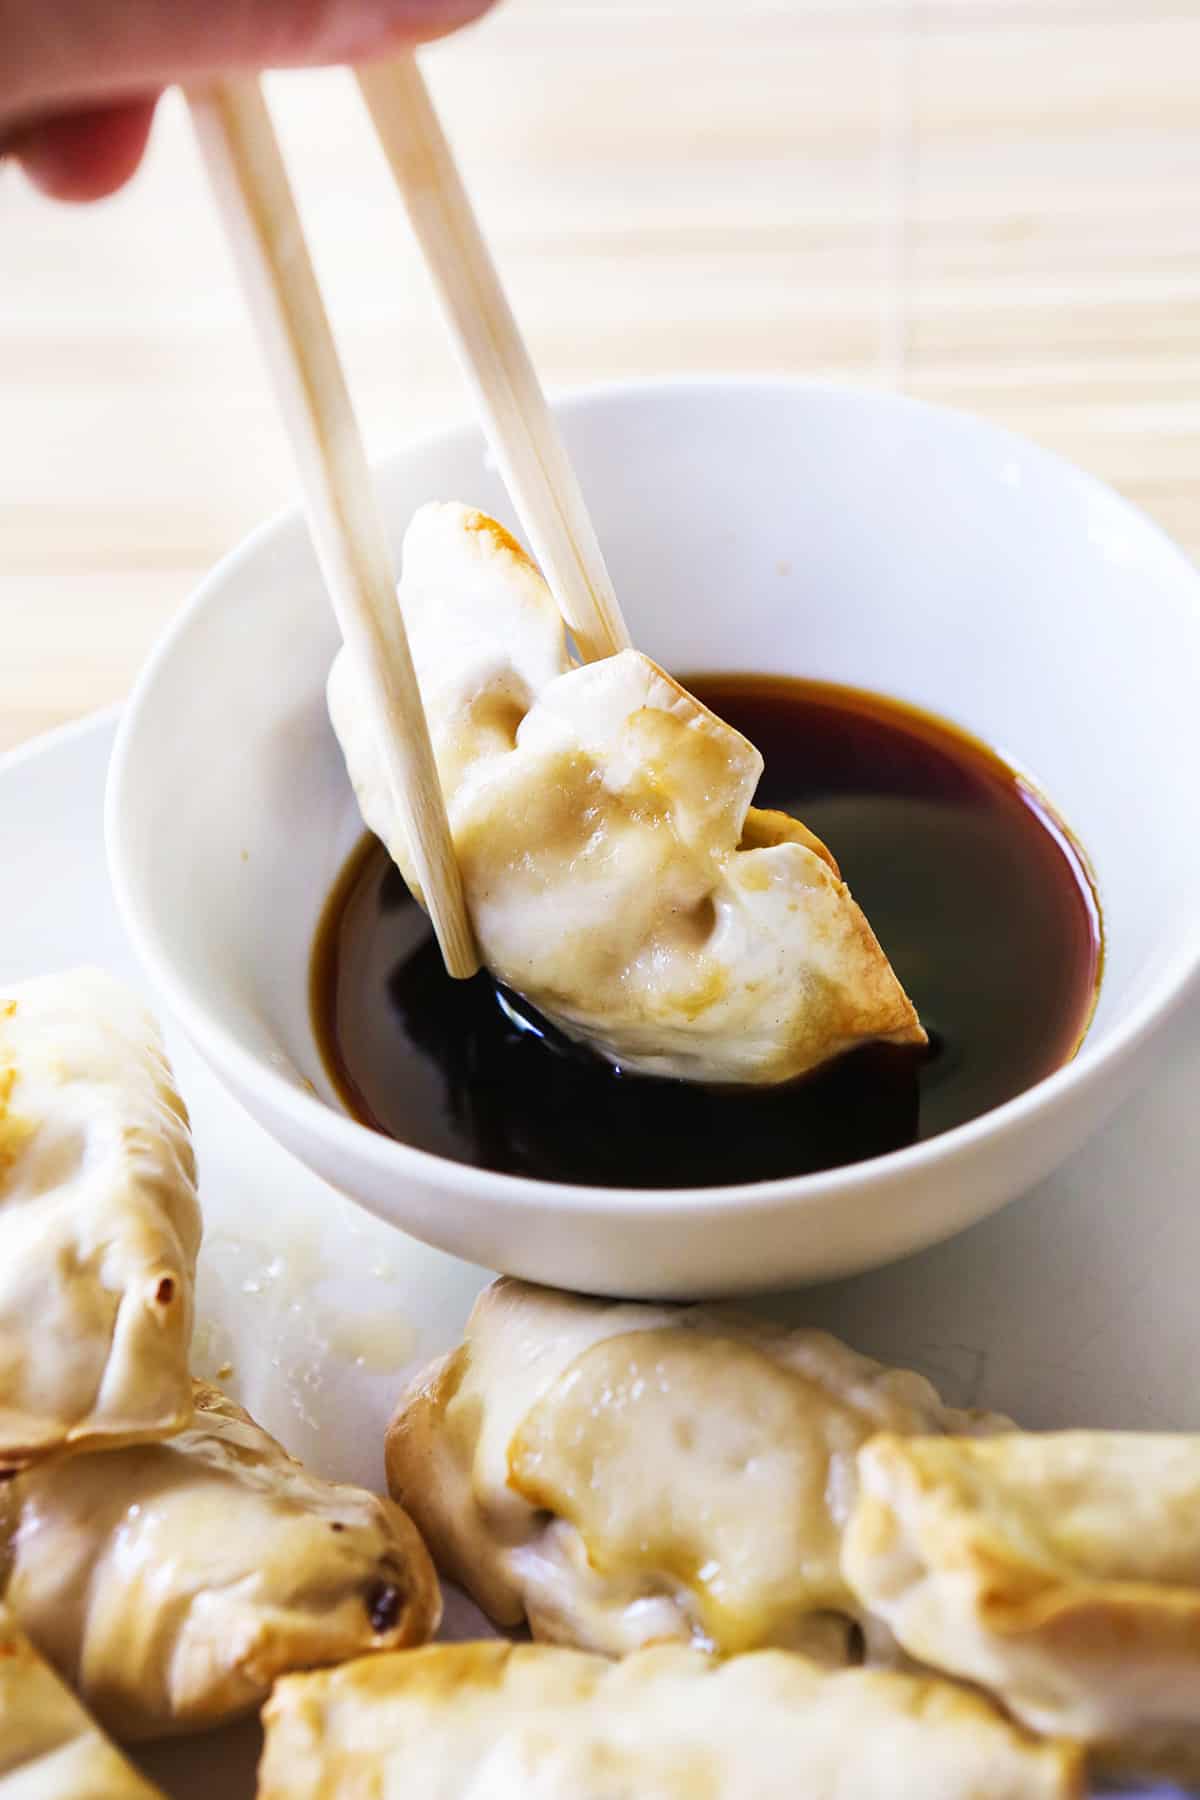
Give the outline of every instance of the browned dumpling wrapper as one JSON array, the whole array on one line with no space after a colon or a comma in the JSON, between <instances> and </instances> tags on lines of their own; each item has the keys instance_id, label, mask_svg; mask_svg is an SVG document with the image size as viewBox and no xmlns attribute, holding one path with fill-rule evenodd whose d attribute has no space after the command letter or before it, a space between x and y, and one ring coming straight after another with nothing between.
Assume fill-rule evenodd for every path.
<instances>
[{"instance_id":1,"label":"browned dumpling wrapper","mask_svg":"<svg viewBox=\"0 0 1200 1800\"><path fill-rule=\"evenodd\" d=\"M853 1658L865 1619L840 1570L840 1537L855 1497L855 1453L872 1433L988 1430L1004 1422L947 1409L920 1375L884 1368L820 1331L783 1329L722 1308L620 1304L571 1296L505 1279L483 1294L471 1315L464 1344L416 1381L402 1400L387 1437L390 1491L413 1513L440 1567L504 1627L528 1621L535 1637L613 1654L670 1639L731 1653L776 1644L836 1662Z\"/></svg>"},{"instance_id":2,"label":"browned dumpling wrapper","mask_svg":"<svg viewBox=\"0 0 1200 1800\"><path fill-rule=\"evenodd\" d=\"M188 1364L194 1271L201 1230L187 1112L177 1093L156 1024L133 994L100 970L83 969L0 988L0 1471L20 1467L47 1455L160 1438L185 1426L192 1412Z\"/></svg>"},{"instance_id":3,"label":"browned dumpling wrapper","mask_svg":"<svg viewBox=\"0 0 1200 1800\"><path fill-rule=\"evenodd\" d=\"M722 1664L678 1645L643 1651L617 1663L570 1650L491 1642L447 1646L360 1661L327 1673L283 1680L265 1709L266 1747L260 1773L259 1800L489 1800L719 1800L1073 1800L1081 1794L1078 1755L1063 1745L1035 1743L983 1700L940 1681L865 1670L828 1671L797 1655L768 1650Z\"/></svg>"},{"instance_id":4,"label":"browned dumpling wrapper","mask_svg":"<svg viewBox=\"0 0 1200 1800\"><path fill-rule=\"evenodd\" d=\"M864 1042L922 1045L927 1039L916 1012L825 845L799 820L751 805L764 765L757 749L641 652L631 649L576 666L555 600L529 557L498 522L465 505L429 503L415 514L405 536L399 601L427 716L465 897L481 955L491 971L566 1033L626 1069L703 1081L768 1085L799 1077ZM329 675L328 709L364 819L417 893L405 835L379 751L377 725L352 657L342 651Z\"/></svg>"},{"instance_id":5,"label":"browned dumpling wrapper","mask_svg":"<svg viewBox=\"0 0 1200 1800\"><path fill-rule=\"evenodd\" d=\"M42 1464L0 1487L0 1561L8 1560L7 1602L33 1641L114 1735L131 1740L209 1726L258 1705L281 1673L427 1641L440 1620L440 1595L431 1562L410 1519L393 1502L312 1476L238 1407L213 1389L196 1383L194 1426L168 1442Z\"/></svg>"},{"instance_id":6,"label":"browned dumpling wrapper","mask_svg":"<svg viewBox=\"0 0 1200 1800\"><path fill-rule=\"evenodd\" d=\"M1045 1434L1012 1433L990 1442L880 1437L859 1458L861 1495L845 1543L845 1572L865 1605L881 1615L906 1650L925 1663L985 1686L1032 1729L1072 1738L1090 1746L1098 1764L1138 1772L1160 1770L1191 1781L1200 1777L1200 1436L1071 1431Z\"/></svg>"},{"instance_id":7,"label":"browned dumpling wrapper","mask_svg":"<svg viewBox=\"0 0 1200 1800\"><path fill-rule=\"evenodd\" d=\"M142 1778L107 1739L71 1693L37 1653L8 1610L0 1604L0 1800L164 1800L158 1789Z\"/></svg>"}]
</instances>

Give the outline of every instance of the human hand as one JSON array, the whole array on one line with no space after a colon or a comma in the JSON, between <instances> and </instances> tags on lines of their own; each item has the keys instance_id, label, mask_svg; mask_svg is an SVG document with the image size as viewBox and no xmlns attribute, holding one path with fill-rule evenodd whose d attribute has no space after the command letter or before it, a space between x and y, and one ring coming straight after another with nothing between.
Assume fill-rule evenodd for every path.
<instances>
[{"instance_id":1,"label":"human hand","mask_svg":"<svg viewBox=\"0 0 1200 1800\"><path fill-rule=\"evenodd\" d=\"M361 61L369 56L442 35L486 12L491 0L0 0L0 153L13 156L37 185L60 199L92 200L113 192L131 176L142 159L159 93L170 83L234 70Z\"/></svg>"}]
</instances>

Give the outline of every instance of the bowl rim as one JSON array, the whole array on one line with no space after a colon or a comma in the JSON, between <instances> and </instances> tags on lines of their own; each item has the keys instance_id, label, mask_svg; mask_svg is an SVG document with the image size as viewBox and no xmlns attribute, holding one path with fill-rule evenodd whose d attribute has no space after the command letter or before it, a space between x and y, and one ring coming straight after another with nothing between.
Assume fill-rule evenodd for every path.
<instances>
[{"instance_id":1,"label":"bowl rim","mask_svg":"<svg viewBox=\"0 0 1200 1800\"><path fill-rule=\"evenodd\" d=\"M207 1007L203 996L179 975L148 907L142 904L125 849L123 798L137 751L140 721L163 669L175 660L230 580L276 537L302 523L302 507L295 501L277 509L213 564L152 647L121 713L105 786L104 833L110 880L121 920L143 964L186 1032L222 1079L259 1096L272 1120L282 1116L303 1140L323 1140L351 1164L367 1162L379 1175L412 1180L512 1207L553 1205L567 1212L593 1212L599 1208L627 1215L686 1209L721 1213L733 1205L765 1213L842 1200L895 1178L911 1179L974 1151L989 1140L1011 1140L1035 1116L1059 1113L1070 1099L1099 1086L1161 1029L1200 982L1200 916L1154 979L1093 1050L1085 1038L1071 1060L1009 1100L941 1134L864 1161L816 1172L718 1186L633 1188L556 1182L464 1164L379 1133L289 1079L241 1042ZM1129 518L1192 585L1200 609L1200 571L1156 521L1106 483L1059 454L975 413L852 381L759 372L644 376L574 385L551 394L554 410L562 415L658 393L756 391L763 393L824 394L989 438L1055 473ZM485 448L478 424L462 420L435 431L412 434L371 465L376 482L417 450L434 451L471 438Z\"/></svg>"}]
</instances>

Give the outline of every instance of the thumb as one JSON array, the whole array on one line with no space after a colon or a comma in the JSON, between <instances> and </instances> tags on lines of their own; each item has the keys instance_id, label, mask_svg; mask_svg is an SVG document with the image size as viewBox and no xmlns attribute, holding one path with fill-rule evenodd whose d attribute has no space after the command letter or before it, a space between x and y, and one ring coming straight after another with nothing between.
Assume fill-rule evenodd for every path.
<instances>
[{"instance_id":1,"label":"thumb","mask_svg":"<svg viewBox=\"0 0 1200 1800\"><path fill-rule=\"evenodd\" d=\"M92 200L116 190L135 172L145 147L159 90L174 81L263 67L360 61L390 49L443 35L485 12L491 0L197 0L0 0L0 155L11 154L40 188L61 199Z\"/></svg>"}]
</instances>

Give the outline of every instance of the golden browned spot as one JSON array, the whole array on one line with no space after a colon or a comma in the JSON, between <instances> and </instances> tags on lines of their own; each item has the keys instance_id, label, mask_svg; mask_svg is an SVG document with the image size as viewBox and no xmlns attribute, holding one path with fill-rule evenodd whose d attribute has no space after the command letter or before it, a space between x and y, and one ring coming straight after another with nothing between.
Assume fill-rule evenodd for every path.
<instances>
[{"instance_id":1,"label":"golden browned spot","mask_svg":"<svg viewBox=\"0 0 1200 1800\"><path fill-rule=\"evenodd\" d=\"M175 1283L172 1277L164 1276L159 1280L155 1292L155 1300L158 1305L165 1308L170 1306L175 1296Z\"/></svg>"},{"instance_id":2,"label":"golden browned spot","mask_svg":"<svg viewBox=\"0 0 1200 1800\"><path fill-rule=\"evenodd\" d=\"M12 1110L12 1096L18 1080L18 1072L15 1064L8 1062L0 1066L0 1178L14 1165L35 1130L31 1121L19 1118Z\"/></svg>"},{"instance_id":3,"label":"golden browned spot","mask_svg":"<svg viewBox=\"0 0 1200 1800\"><path fill-rule=\"evenodd\" d=\"M12 1018L16 1013L18 1004L16 1000L10 1000L0 1004L0 1019L5 1019Z\"/></svg>"},{"instance_id":4,"label":"golden browned spot","mask_svg":"<svg viewBox=\"0 0 1200 1800\"><path fill-rule=\"evenodd\" d=\"M824 984L828 1021L846 1038L873 1035L899 1043L923 1044L929 1041L913 1006L900 984L866 918L845 888L840 895L844 902L837 919L846 958L852 959L858 970L859 987L853 1000L848 990Z\"/></svg>"},{"instance_id":5,"label":"golden browned spot","mask_svg":"<svg viewBox=\"0 0 1200 1800\"><path fill-rule=\"evenodd\" d=\"M347 1676L352 1670L355 1685L378 1685L384 1693L398 1688L407 1693L417 1693L430 1699L453 1698L465 1689L498 1688L503 1684L506 1667L516 1646L504 1640L487 1640L458 1644L433 1645L417 1649L395 1652L388 1656L371 1656L346 1666Z\"/></svg>"},{"instance_id":6,"label":"golden browned spot","mask_svg":"<svg viewBox=\"0 0 1200 1800\"><path fill-rule=\"evenodd\" d=\"M464 520L464 528L469 531L489 536L498 548L505 550L531 568L535 566L524 548L506 528L488 515L476 510L468 514Z\"/></svg>"},{"instance_id":7,"label":"golden browned spot","mask_svg":"<svg viewBox=\"0 0 1200 1800\"><path fill-rule=\"evenodd\" d=\"M670 995L665 1009L667 1016L675 1012L679 1012L692 1021L726 997L729 987L729 979L726 970L718 963L710 961L706 975L685 990L677 991Z\"/></svg>"}]
</instances>

